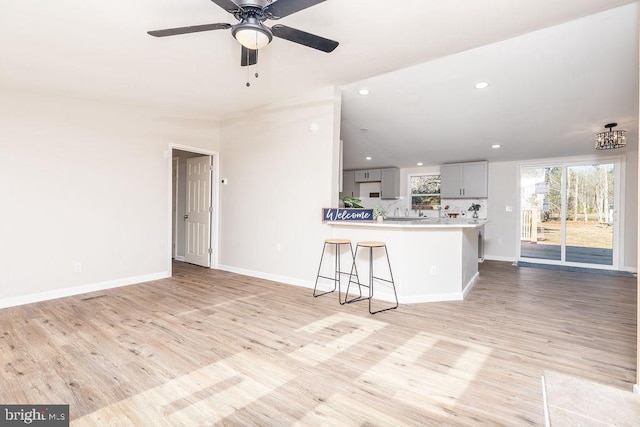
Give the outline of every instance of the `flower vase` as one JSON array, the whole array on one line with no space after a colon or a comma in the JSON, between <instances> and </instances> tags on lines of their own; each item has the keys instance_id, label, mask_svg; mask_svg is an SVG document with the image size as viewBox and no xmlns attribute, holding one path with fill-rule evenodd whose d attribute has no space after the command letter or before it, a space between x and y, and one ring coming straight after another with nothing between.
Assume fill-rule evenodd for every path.
<instances>
[{"instance_id":1,"label":"flower vase","mask_svg":"<svg viewBox=\"0 0 640 427\"><path fill-rule=\"evenodd\" d=\"M476 210L474 210L472 218L473 216L473 218L477 218L479 217L478 215L478 211Z\"/></svg>"}]
</instances>

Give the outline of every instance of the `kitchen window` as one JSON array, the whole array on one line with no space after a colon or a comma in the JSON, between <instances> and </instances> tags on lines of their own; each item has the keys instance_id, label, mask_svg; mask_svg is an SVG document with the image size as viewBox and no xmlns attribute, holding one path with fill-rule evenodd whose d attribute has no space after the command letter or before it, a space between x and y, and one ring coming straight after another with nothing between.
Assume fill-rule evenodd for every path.
<instances>
[{"instance_id":1,"label":"kitchen window","mask_svg":"<svg viewBox=\"0 0 640 427\"><path fill-rule=\"evenodd\" d=\"M441 180L441 176L438 174L424 174L420 175L409 175L409 181L411 197L411 210L437 210L440 208L441 200L440 194Z\"/></svg>"}]
</instances>

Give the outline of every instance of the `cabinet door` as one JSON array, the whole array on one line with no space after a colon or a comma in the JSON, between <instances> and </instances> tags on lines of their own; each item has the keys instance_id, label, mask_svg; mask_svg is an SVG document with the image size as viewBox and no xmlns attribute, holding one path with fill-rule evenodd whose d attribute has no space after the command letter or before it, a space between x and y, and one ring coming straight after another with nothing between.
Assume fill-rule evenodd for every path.
<instances>
[{"instance_id":1,"label":"cabinet door","mask_svg":"<svg viewBox=\"0 0 640 427\"><path fill-rule=\"evenodd\" d=\"M487 162L476 162L470 163L462 164L462 176L463 182L462 186L463 192L462 196L468 198L484 198L488 197L487 166Z\"/></svg>"},{"instance_id":2,"label":"cabinet door","mask_svg":"<svg viewBox=\"0 0 640 427\"><path fill-rule=\"evenodd\" d=\"M386 169L381 169L381 190L380 199L395 199L399 198L400 184L400 172L398 168L390 168Z\"/></svg>"},{"instance_id":3,"label":"cabinet door","mask_svg":"<svg viewBox=\"0 0 640 427\"><path fill-rule=\"evenodd\" d=\"M352 197L359 197L356 193L355 171L343 171L343 189L340 195L341 198L345 196Z\"/></svg>"},{"instance_id":4,"label":"cabinet door","mask_svg":"<svg viewBox=\"0 0 640 427\"><path fill-rule=\"evenodd\" d=\"M367 181L372 182L381 181L381 170L379 169L376 169L372 170L368 170L367 173L367 177L368 177Z\"/></svg>"},{"instance_id":5,"label":"cabinet door","mask_svg":"<svg viewBox=\"0 0 640 427\"><path fill-rule=\"evenodd\" d=\"M461 164L445 164L441 166L441 198L458 198L462 197L462 179Z\"/></svg>"},{"instance_id":6,"label":"cabinet door","mask_svg":"<svg viewBox=\"0 0 640 427\"><path fill-rule=\"evenodd\" d=\"M354 182L366 182L368 181L367 174L368 176L368 171L366 170L356 170L358 171L354 171Z\"/></svg>"},{"instance_id":7,"label":"cabinet door","mask_svg":"<svg viewBox=\"0 0 640 427\"><path fill-rule=\"evenodd\" d=\"M376 182L381 180L381 174L380 169L375 169L371 170L359 170L355 171L355 182Z\"/></svg>"}]
</instances>

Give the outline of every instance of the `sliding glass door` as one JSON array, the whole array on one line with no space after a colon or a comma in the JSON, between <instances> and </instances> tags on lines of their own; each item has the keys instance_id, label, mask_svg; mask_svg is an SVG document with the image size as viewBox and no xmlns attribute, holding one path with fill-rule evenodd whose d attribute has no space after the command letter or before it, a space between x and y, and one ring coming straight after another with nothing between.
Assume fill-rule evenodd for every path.
<instances>
[{"instance_id":1,"label":"sliding glass door","mask_svg":"<svg viewBox=\"0 0 640 427\"><path fill-rule=\"evenodd\" d=\"M520 252L519 257L521 261L606 268L617 268L616 238L617 224L618 185L619 162L613 161L596 163L582 164L572 163L536 166L522 166L520 172Z\"/></svg>"},{"instance_id":2,"label":"sliding glass door","mask_svg":"<svg viewBox=\"0 0 640 427\"><path fill-rule=\"evenodd\" d=\"M615 166L611 164L595 164L597 165L573 166L567 168L567 200L566 243L566 261L587 264L613 265L613 248L615 201Z\"/></svg>"}]
</instances>

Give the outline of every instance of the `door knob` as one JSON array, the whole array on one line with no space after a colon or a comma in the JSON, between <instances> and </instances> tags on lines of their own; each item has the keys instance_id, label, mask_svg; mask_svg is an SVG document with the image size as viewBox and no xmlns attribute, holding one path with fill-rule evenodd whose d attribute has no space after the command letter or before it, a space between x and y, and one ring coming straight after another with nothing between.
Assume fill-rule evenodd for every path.
<instances>
[{"instance_id":1,"label":"door knob","mask_svg":"<svg viewBox=\"0 0 640 427\"><path fill-rule=\"evenodd\" d=\"M188 219L188 215L184 215L183 219L185 220Z\"/></svg>"}]
</instances>

